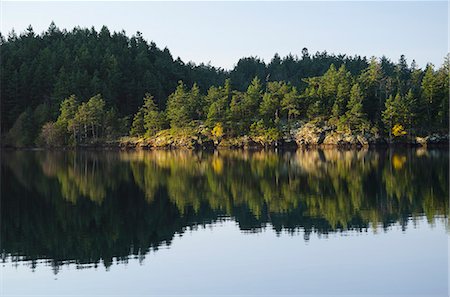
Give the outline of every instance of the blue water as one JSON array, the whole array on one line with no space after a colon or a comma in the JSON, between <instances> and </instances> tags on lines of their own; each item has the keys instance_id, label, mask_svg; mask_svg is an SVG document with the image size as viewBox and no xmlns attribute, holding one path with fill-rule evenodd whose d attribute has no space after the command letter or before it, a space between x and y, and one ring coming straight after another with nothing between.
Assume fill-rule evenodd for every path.
<instances>
[{"instance_id":1,"label":"blue water","mask_svg":"<svg viewBox=\"0 0 450 297\"><path fill-rule=\"evenodd\" d=\"M218 155L186 153L181 155L168 152L88 154L82 155L66 153L24 152L3 154L2 171L2 237L1 296L10 296L275 296L448 296L448 243L449 235L447 221L448 199L448 152L401 151L394 154L379 152L335 152L283 154Z\"/></svg>"}]
</instances>

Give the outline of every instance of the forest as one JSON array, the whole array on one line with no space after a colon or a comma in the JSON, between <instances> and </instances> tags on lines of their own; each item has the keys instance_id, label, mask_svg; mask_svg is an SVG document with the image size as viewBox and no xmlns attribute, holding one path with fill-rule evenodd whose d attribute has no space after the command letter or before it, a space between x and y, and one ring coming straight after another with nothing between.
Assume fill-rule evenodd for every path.
<instances>
[{"instance_id":1,"label":"forest","mask_svg":"<svg viewBox=\"0 0 450 297\"><path fill-rule=\"evenodd\" d=\"M1 112L2 144L14 147L79 145L115 141L123 137L151 138L163 133L174 136L197 133L216 143L223 139L248 136L270 143L279 141L306 123L319 122L335 131L352 135L372 134L384 137L388 140L435 134L448 135L449 119L449 56L444 57L442 65L427 64L424 68L419 68L413 59L409 64L403 54L396 63L384 56L380 58L329 54L325 52L309 53L305 47L298 55L291 54L282 58L277 54L267 63L256 57L242 57L230 71L205 64L184 63L179 57L175 59L167 48L161 50L155 43L146 41L140 32L128 37L126 32L110 32L105 25L99 30L77 27L70 31L58 27L52 22L46 31L37 35L31 26L19 34L13 31L0 36Z\"/></svg>"}]
</instances>

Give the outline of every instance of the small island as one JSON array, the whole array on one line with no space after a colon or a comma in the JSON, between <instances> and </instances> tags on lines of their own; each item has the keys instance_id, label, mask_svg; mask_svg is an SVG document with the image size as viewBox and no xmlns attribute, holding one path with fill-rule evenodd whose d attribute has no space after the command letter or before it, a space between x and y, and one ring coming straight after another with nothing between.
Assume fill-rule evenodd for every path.
<instances>
[{"instance_id":1,"label":"small island","mask_svg":"<svg viewBox=\"0 0 450 297\"><path fill-rule=\"evenodd\" d=\"M106 26L100 30L75 28L71 31L59 30L53 22L45 33L35 34L31 26L23 34L10 33L6 39L1 35L2 110L2 146L16 148L39 147L65 148L88 147L133 149L170 148L246 148L320 146L364 146L398 144L417 145L448 144L449 114L449 55L439 69L428 63L424 69L418 68L414 60L409 67L404 55L395 64L385 57L378 58L352 57L318 52L311 56L305 47L300 56L288 55L282 59L277 53L268 64L255 57L242 58L231 71L203 64L184 63L180 58L173 59L168 49L161 50L152 42L145 41L139 32L130 38L123 32L110 33Z\"/></svg>"}]
</instances>

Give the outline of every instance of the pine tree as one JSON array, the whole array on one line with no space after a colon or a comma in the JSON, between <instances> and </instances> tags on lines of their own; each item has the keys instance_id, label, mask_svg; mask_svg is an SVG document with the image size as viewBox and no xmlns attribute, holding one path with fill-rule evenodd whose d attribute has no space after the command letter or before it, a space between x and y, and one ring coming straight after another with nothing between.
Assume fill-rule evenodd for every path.
<instances>
[{"instance_id":1,"label":"pine tree","mask_svg":"<svg viewBox=\"0 0 450 297\"><path fill-rule=\"evenodd\" d=\"M402 98L400 94L396 94L395 98L391 95L386 101L385 105L385 109L382 114L383 122L385 126L388 131L390 141L392 141L393 130L399 130L393 127L401 127L400 131L404 129L404 127L408 125L409 118L411 118L411 114L408 110L408 105L404 101L403 96Z\"/></svg>"},{"instance_id":2,"label":"pine tree","mask_svg":"<svg viewBox=\"0 0 450 297\"><path fill-rule=\"evenodd\" d=\"M422 101L425 106L426 114L426 123L428 132L430 132L433 127L433 117L435 110L434 105L435 107L435 99L436 101L435 95L436 91L435 87L436 85L434 71L434 67L432 64L428 64L426 68L421 87L422 91Z\"/></svg>"},{"instance_id":3,"label":"pine tree","mask_svg":"<svg viewBox=\"0 0 450 297\"><path fill-rule=\"evenodd\" d=\"M167 117L170 122L170 126L173 128L180 128L188 126L192 119L190 111L189 100L189 95L183 82L179 80L179 83L174 93L169 96L167 104Z\"/></svg>"},{"instance_id":4,"label":"pine tree","mask_svg":"<svg viewBox=\"0 0 450 297\"><path fill-rule=\"evenodd\" d=\"M338 119L345 113L350 94L350 89L349 89L347 84L339 84L338 87L336 98L333 105L332 110L332 118L337 119Z\"/></svg>"},{"instance_id":5,"label":"pine tree","mask_svg":"<svg viewBox=\"0 0 450 297\"><path fill-rule=\"evenodd\" d=\"M260 79L256 76L252 81L248 87L246 92L244 96L245 108L249 114L245 115L251 120L255 119L259 105L262 99L262 85Z\"/></svg>"},{"instance_id":6,"label":"pine tree","mask_svg":"<svg viewBox=\"0 0 450 297\"><path fill-rule=\"evenodd\" d=\"M140 108L134 116L132 124L130 131L130 136L140 137L144 135L146 131L144 124L144 112L142 108Z\"/></svg>"},{"instance_id":7,"label":"pine tree","mask_svg":"<svg viewBox=\"0 0 450 297\"><path fill-rule=\"evenodd\" d=\"M346 121L348 128L352 131L361 132L363 133L368 130L369 126L368 122L367 117L363 110L363 94L359 85L360 84L355 84L352 88L350 94L350 99L347 105L347 112L345 113Z\"/></svg>"},{"instance_id":8,"label":"pine tree","mask_svg":"<svg viewBox=\"0 0 450 297\"><path fill-rule=\"evenodd\" d=\"M261 118L263 119L266 125L277 124L280 120L281 103L283 99L290 90L289 86L283 82L269 82L267 85L267 90L264 94L260 106L259 110Z\"/></svg>"},{"instance_id":9,"label":"pine tree","mask_svg":"<svg viewBox=\"0 0 450 297\"><path fill-rule=\"evenodd\" d=\"M400 107L403 110L398 111L403 117L403 122L406 128L407 132L410 137L412 133L413 133L416 122L416 115L418 111L418 101L412 89L410 89L407 94L403 99L403 101Z\"/></svg>"},{"instance_id":10,"label":"pine tree","mask_svg":"<svg viewBox=\"0 0 450 297\"><path fill-rule=\"evenodd\" d=\"M436 76L436 86L437 90L436 94L439 100L438 113L437 121L442 132L448 133L449 127L449 89L450 91L449 83L450 71L449 73L450 64L449 66L450 60L450 53L445 58L444 62L441 68L437 71Z\"/></svg>"},{"instance_id":11,"label":"pine tree","mask_svg":"<svg viewBox=\"0 0 450 297\"><path fill-rule=\"evenodd\" d=\"M217 123L221 123L223 128L225 132L230 129L230 106L232 98L231 81L226 79L224 86L218 89L211 89L208 93L209 100L213 100L209 108L206 123L206 125L212 129Z\"/></svg>"},{"instance_id":12,"label":"pine tree","mask_svg":"<svg viewBox=\"0 0 450 297\"><path fill-rule=\"evenodd\" d=\"M188 96L189 100L189 109L190 117L194 120L202 120L206 117L203 111L203 107L205 103L204 101L204 97L200 92L200 90L196 82L195 84L194 82L193 86L190 91Z\"/></svg>"},{"instance_id":13,"label":"pine tree","mask_svg":"<svg viewBox=\"0 0 450 297\"><path fill-rule=\"evenodd\" d=\"M144 99L144 104L142 108L143 112L143 116L145 132L145 136L151 136L155 134L163 128L164 124L162 115L159 111L156 104L155 104L153 96L147 93Z\"/></svg>"},{"instance_id":14,"label":"pine tree","mask_svg":"<svg viewBox=\"0 0 450 297\"><path fill-rule=\"evenodd\" d=\"M298 93L297 88L293 87L290 92L286 94L283 98L281 102L281 106L282 110L286 113L287 118L287 122L290 130L292 122L295 118L299 116L301 111L300 108L300 97Z\"/></svg>"},{"instance_id":15,"label":"pine tree","mask_svg":"<svg viewBox=\"0 0 450 297\"><path fill-rule=\"evenodd\" d=\"M383 83L383 74L381 65L374 56L372 57L367 68L362 72L358 80L364 94L364 98L363 107L369 118L369 120L379 123L381 120L381 113L384 108L384 99L382 87Z\"/></svg>"}]
</instances>

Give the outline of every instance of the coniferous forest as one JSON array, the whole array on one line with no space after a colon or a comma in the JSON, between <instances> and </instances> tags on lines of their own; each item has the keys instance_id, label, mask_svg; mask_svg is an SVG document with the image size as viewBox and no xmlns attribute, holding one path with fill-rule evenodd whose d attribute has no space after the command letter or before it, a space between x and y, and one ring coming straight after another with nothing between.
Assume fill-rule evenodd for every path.
<instances>
[{"instance_id":1,"label":"coniferous forest","mask_svg":"<svg viewBox=\"0 0 450 297\"><path fill-rule=\"evenodd\" d=\"M106 26L99 30L77 27L70 31L60 29L52 22L46 31L38 35L31 26L18 35L15 31L0 36L1 50L1 128L3 144L14 147L75 145L114 141L129 136L139 139L198 134L217 144L223 140L248 136L266 143L278 142L295 133L303 126L312 124L346 135L370 135L390 141L407 140L434 135L448 135L449 119L449 56L443 58L442 66L429 64L420 69L413 60L408 61L403 55L395 62L385 58L338 55L321 52L312 54L305 48L299 53L281 57L277 54L267 63L256 57L241 58L232 70L226 70L206 64L185 63L179 58L175 59L167 48L161 49L153 42L147 42L139 32L130 37L124 32L110 32Z\"/></svg>"}]
</instances>

